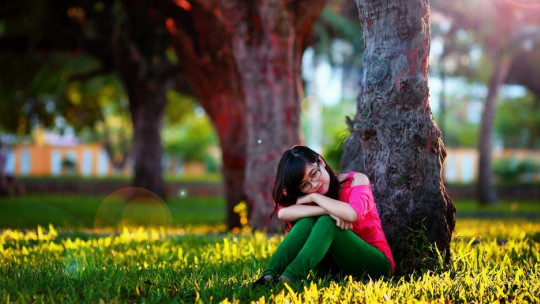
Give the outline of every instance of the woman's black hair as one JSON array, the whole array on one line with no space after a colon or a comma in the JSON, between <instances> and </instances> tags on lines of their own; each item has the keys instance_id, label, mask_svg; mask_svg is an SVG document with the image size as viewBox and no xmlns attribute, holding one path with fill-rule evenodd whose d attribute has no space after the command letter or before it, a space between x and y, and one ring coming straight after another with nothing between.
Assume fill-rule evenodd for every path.
<instances>
[{"instance_id":1,"label":"woman's black hair","mask_svg":"<svg viewBox=\"0 0 540 304\"><path fill-rule=\"evenodd\" d=\"M319 163L319 154L305 146L296 146L284 152L278 165L272 193L276 211L279 205L284 207L294 205L298 197L305 195L299 189L304 177L304 169L307 164ZM339 199L340 182L327 162L325 168L330 177L330 182L329 189L326 196L336 199ZM283 192L286 188L286 194Z\"/></svg>"}]
</instances>

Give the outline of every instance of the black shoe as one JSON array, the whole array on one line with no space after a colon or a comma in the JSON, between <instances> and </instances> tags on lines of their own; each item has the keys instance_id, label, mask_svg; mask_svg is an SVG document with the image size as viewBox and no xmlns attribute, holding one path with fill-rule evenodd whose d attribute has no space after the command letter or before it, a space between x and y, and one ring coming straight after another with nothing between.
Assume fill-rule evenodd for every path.
<instances>
[{"instance_id":1,"label":"black shoe","mask_svg":"<svg viewBox=\"0 0 540 304\"><path fill-rule=\"evenodd\" d=\"M262 276L252 284L252 288L263 287L271 287L275 285L278 281L277 279L273 277L269 278L265 278L265 276Z\"/></svg>"}]
</instances>

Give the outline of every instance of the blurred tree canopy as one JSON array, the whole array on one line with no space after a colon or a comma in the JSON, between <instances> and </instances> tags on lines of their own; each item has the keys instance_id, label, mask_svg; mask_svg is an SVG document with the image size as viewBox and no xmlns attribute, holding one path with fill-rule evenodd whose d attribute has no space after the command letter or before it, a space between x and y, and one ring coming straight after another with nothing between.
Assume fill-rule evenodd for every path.
<instances>
[{"instance_id":1,"label":"blurred tree canopy","mask_svg":"<svg viewBox=\"0 0 540 304\"><path fill-rule=\"evenodd\" d=\"M1 3L0 24L0 43L2 54L20 55L21 62L58 52L89 56L98 63L93 67L69 78L80 82L100 75L115 74L125 88L133 131L132 147L134 163L133 186L146 188L163 197L165 193L163 182L161 160L163 149L160 136L167 100L166 94L173 86L188 83L191 91L203 106L216 127L222 147L228 210L245 198L244 189L250 189L248 200L251 207L253 225L262 228L268 224L268 215L272 209L270 200L264 198L273 171L260 168L270 166L284 147L298 142L298 74L301 55L310 40L312 27L326 1L307 3L303 1L252 2L236 1L218 2L203 0L183 1L114 1L64 0L35 2L25 0ZM84 91L86 85L71 85L66 96L67 106L73 109L78 105L78 92ZM101 119L96 110L84 117L85 121ZM41 68L41 61L30 61L30 68ZM28 67L26 78L33 78L35 73ZM181 73L186 81L178 82L176 76ZM24 66L17 63L4 72ZM89 104L84 106L89 111L96 108ZM99 100L92 96L85 103ZM228 225L235 225L234 218ZM244 179L244 173L252 177ZM229 218L235 215L228 212Z\"/></svg>"},{"instance_id":2,"label":"blurred tree canopy","mask_svg":"<svg viewBox=\"0 0 540 304\"><path fill-rule=\"evenodd\" d=\"M505 148L517 148L540 149L540 112L538 106L540 97L532 94L528 94L522 97L511 99L503 99L497 109L495 124L496 133Z\"/></svg>"}]
</instances>

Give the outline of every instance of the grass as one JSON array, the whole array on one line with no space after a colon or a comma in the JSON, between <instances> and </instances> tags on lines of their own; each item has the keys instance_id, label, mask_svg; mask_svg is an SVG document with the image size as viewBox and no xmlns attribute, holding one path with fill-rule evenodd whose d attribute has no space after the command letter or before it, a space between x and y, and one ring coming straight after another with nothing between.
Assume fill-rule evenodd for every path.
<instances>
[{"instance_id":1,"label":"grass","mask_svg":"<svg viewBox=\"0 0 540 304\"><path fill-rule=\"evenodd\" d=\"M68 175L53 176L49 175L37 176L22 176L17 178L20 182L31 181L45 181L64 182L68 181L93 182L131 182L132 180L131 176L125 175L96 177L92 176L87 177L79 175ZM187 182L191 182L218 183L222 181L222 175L218 172L207 172L203 174L186 174L180 175L164 174L164 180L166 183Z\"/></svg>"},{"instance_id":2,"label":"grass","mask_svg":"<svg viewBox=\"0 0 540 304\"><path fill-rule=\"evenodd\" d=\"M279 286L273 289L252 290L251 285L276 249L283 237L248 231L235 234L215 233L224 212L222 199L179 198L165 203L158 202L142 204L142 211L149 204L154 207L167 206L171 216L171 226L152 228L147 227L90 229L101 207L110 205L111 220L136 220L135 212L118 212L117 207L128 209L127 205L118 206L112 198L68 196L33 196L14 199L0 199L0 207L4 211L0 222L6 228L5 220L27 212L26 221L0 232L0 303L43 303L47 302L90 303L162 302L185 303L347 303L414 302L469 303L515 302L520 303L540 302L540 223L537 219L519 217L520 213L510 218L488 218L458 217L452 245L453 258L450 265L422 273L412 274L406 277L372 281L366 278L359 280L348 278L338 281L317 278L298 284ZM29 229L32 225L46 221L47 216L70 219L62 227L45 224ZM535 202L518 202L516 207L533 214L540 214ZM469 202L457 202L458 212L471 207L469 215L474 215L474 209ZM504 206L492 210L492 216L508 213ZM188 213L199 214L193 219L188 219ZM84 228L86 232L76 232L75 227ZM506 202L508 208L512 208L512 202ZM39 210L39 203L46 205Z\"/></svg>"},{"instance_id":3,"label":"grass","mask_svg":"<svg viewBox=\"0 0 540 304\"><path fill-rule=\"evenodd\" d=\"M134 222L143 225L184 226L204 224L217 225L222 224L225 220L225 202L223 198L217 197L178 197L169 199L165 202L140 194L141 199L134 199L129 202L125 202L114 196L97 195L93 196L69 195L39 195L35 194L18 197L8 197L0 198L0 228L34 228L39 225L46 226L52 223L54 227L68 229L82 229L93 228L97 225L104 224Z\"/></svg>"},{"instance_id":4,"label":"grass","mask_svg":"<svg viewBox=\"0 0 540 304\"><path fill-rule=\"evenodd\" d=\"M217 225L224 223L225 219L225 200L220 197L170 197L166 202L147 198L143 201L134 199L129 203L123 202L113 195L98 195L84 196L73 194L60 195L56 194L31 194L19 197L0 197L0 228L34 228L40 225L45 227L52 223L54 227L66 229L84 229L93 228L98 224L104 224L133 222L145 225L151 224L178 227L198 225L202 224ZM455 201L458 218L477 217L489 218L495 217L540 219L540 202L534 201L503 201L498 205L482 207L472 200ZM141 197L145 197L142 192Z\"/></svg>"},{"instance_id":5,"label":"grass","mask_svg":"<svg viewBox=\"0 0 540 304\"><path fill-rule=\"evenodd\" d=\"M252 290L250 286L281 241L281 236L270 236L260 233L218 235L210 234L179 234L162 229L125 229L119 234L104 235L90 234L75 236L57 231L52 227L24 232L17 230L4 230L0 238L0 301L4 303L83 302L96 303L155 302L202 303L245 303L250 301L283 303L408 302L421 302L490 303L496 301L526 303L540 301L540 223L521 220L512 221L463 219L458 221L455 237L452 243L453 261L448 268L397 279L371 281L366 279L357 281L348 278L335 282L322 279L270 289Z\"/></svg>"}]
</instances>

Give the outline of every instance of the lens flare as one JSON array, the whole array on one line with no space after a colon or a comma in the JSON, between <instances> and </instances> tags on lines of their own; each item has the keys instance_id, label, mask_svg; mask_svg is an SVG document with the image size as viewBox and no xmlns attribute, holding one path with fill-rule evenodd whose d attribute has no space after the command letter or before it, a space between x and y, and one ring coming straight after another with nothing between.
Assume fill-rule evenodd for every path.
<instances>
[{"instance_id":1,"label":"lens flare","mask_svg":"<svg viewBox=\"0 0 540 304\"><path fill-rule=\"evenodd\" d=\"M172 217L169 209L159 196L147 189L135 187L127 187L116 191L106 197L97 210L94 221L94 230L109 228L120 230L126 227L135 227L139 226L150 227L163 227L172 225Z\"/></svg>"}]
</instances>

